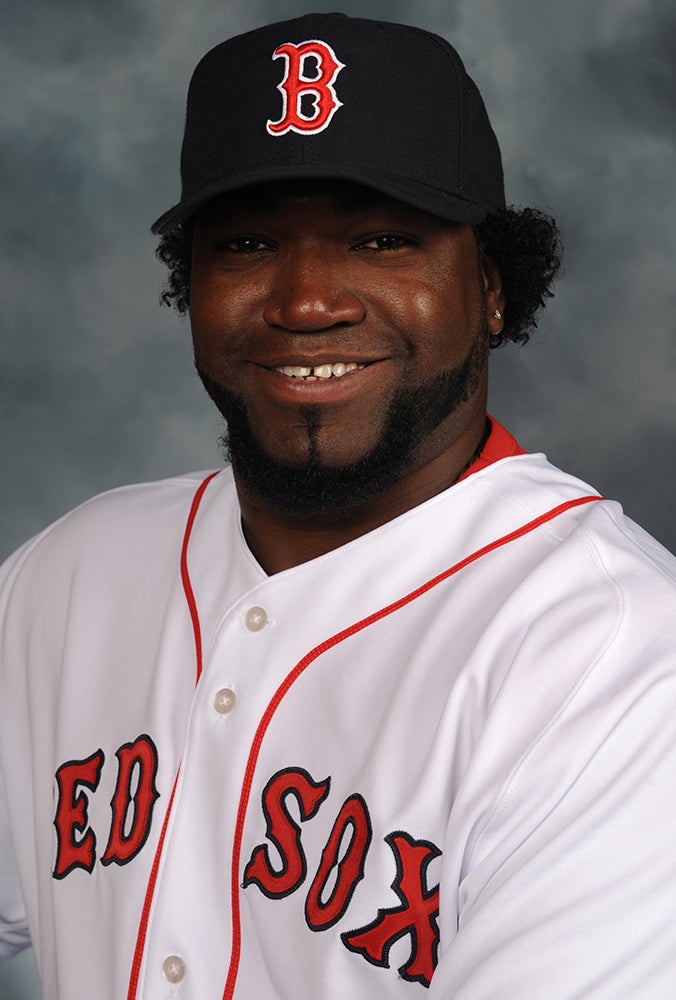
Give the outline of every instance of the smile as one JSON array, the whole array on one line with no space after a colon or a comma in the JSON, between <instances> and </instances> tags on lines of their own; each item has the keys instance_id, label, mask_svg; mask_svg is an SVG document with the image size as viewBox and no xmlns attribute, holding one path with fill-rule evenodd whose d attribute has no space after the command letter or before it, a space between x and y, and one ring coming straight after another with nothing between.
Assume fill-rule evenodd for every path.
<instances>
[{"instance_id":1,"label":"smile","mask_svg":"<svg viewBox=\"0 0 676 1000\"><path fill-rule=\"evenodd\" d=\"M337 378L354 371L363 369L366 365L355 363L344 363L341 362L333 364L323 364L312 367L298 366L287 366L277 367L275 370L291 378L306 381L311 381L324 380L332 378Z\"/></svg>"}]
</instances>

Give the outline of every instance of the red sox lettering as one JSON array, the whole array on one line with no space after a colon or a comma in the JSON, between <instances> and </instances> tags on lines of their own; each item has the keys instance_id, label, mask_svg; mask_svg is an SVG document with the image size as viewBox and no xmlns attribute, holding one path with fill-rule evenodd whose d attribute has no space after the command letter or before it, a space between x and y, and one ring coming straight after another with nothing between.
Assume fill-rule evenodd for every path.
<instances>
[{"instance_id":1,"label":"red sox lettering","mask_svg":"<svg viewBox=\"0 0 676 1000\"><path fill-rule=\"evenodd\" d=\"M414 839L404 832L395 832L384 837L396 857L397 874L392 886L401 901L399 906L379 910L375 919L364 928L341 934L341 939L347 948L362 955L369 962L378 966L389 967L389 950L396 940L407 934L411 937L411 958L398 970L403 979L428 987L438 959L439 931L437 922L439 910L439 885L430 890L427 886L426 872L429 863L442 853L433 843Z\"/></svg>"},{"instance_id":2,"label":"red sox lettering","mask_svg":"<svg viewBox=\"0 0 676 1000\"><path fill-rule=\"evenodd\" d=\"M307 135L318 133L327 127L335 113L341 105L333 85L339 72L345 66L337 58L331 46L320 40L309 40L299 44L285 43L275 49L272 59L283 58L286 63L285 76L278 88L282 96L283 108L281 120L274 122L268 119L267 130L273 136L283 135L289 131ZM312 62L316 62L316 76L307 76L307 67Z\"/></svg>"},{"instance_id":3,"label":"red sox lettering","mask_svg":"<svg viewBox=\"0 0 676 1000\"><path fill-rule=\"evenodd\" d=\"M439 936L437 920L439 909L439 886L430 888L427 883L427 867L441 852L434 844L414 838L401 830L384 837L395 857L396 875L392 888L399 898L399 905L379 910L373 921L366 926L340 933L343 944L375 966L389 968L389 951L395 942L406 935L410 937L411 956L398 971L403 979L428 987L437 963ZM296 892L307 878L307 862L302 844L301 827L291 816L285 800L296 799L301 823L311 821L330 793L330 778L317 782L303 769L288 768L274 773L262 792L262 807L266 822L266 836L276 848L282 863L276 869L271 862L269 848L264 843L255 847L244 872L243 887L255 886L270 899L278 899ZM366 803L360 795L354 794L346 799L338 813L305 901L305 919L311 931L323 931L334 925L346 914L358 884L364 877L366 859L372 839L371 821ZM323 893L333 874L333 889L325 900ZM348 829L352 832L347 846L342 846Z\"/></svg>"},{"instance_id":4,"label":"red sox lettering","mask_svg":"<svg viewBox=\"0 0 676 1000\"><path fill-rule=\"evenodd\" d=\"M266 785L262 798L263 811L267 822L266 836L275 845L282 861L281 869L277 872L271 862L267 845L260 845L255 848L244 873L243 887L255 884L269 898L281 898L294 892L304 883L307 873L307 863L301 840L301 828L292 818L286 805L286 797L294 797L298 804L301 820L305 822L315 816L330 790L330 779L317 783L303 769L286 769L276 773ZM315 931L323 930L337 923L346 911L358 882L363 878L365 858L372 838L371 824L365 802L360 795L352 795L344 803L337 816L306 899L305 914L308 926ZM347 829L351 830L350 843L342 858L337 855ZM336 874L334 887L328 898L324 899L324 890L335 868Z\"/></svg>"},{"instance_id":5,"label":"red sox lettering","mask_svg":"<svg viewBox=\"0 0 676 1000\"><path fill-rule=\"evenodd\" d=\"M427 871L430 862L442 852L431 842L416 839L400 830L383 837L393 854L397 874L391 886L399 900L398 905L378 909L372 921L364 926L339 932L342 945L375 966L389 968L389 951L396 941L409 936L410 957L398 970L403 979L428 987L437 963L439 886L428 886ZM275 847L279 860L273 863L268 843L256 845L244 870L242 888L255 887L272 901L295 894L308 879L308 863L302 840L302 824L312 821L331 794L331 778L315 781L306 769L289 767L276 772L266 784L261 797L267 840ZM367 804L362 796L354 792L340 805L305 898L303 915L310 932L328 931L346 917L360 882L364 879L366 862L372 840L372 823ZM107 843L99 864L127 864L140 853L150 834L157 792L158 753L152 738L145 734L117 749L117 778L111 802L111 820ZM100 748L85 759L67 761L56 770L58 796L54 823L58 843L53 877L59 881L78 868L92 873L97 859L97 837L88 820L89 796L97 792L105 762L105 755ZM288 803L295 800L300 822L293 818Z\"/></svg>"},{"instance_id":6,"label":"red sox lettering","mask_svg":"<svg viewBox=\"0 0 676 1000\"><path fill-rule=\"evenodd\" d=\"M286 798L292 796L296 799L303 823L314 816L329 792L331 780L315 783L306 770L285 769L276 773L266 785L262 797L263 812L266 818L266 836L276 847L282 860L281 870L275 871L271 864L267 845L260 845L255 848L244 872L243 886L255 884L270 898L281 898L295 891L305 880L307 873L307 864L301 841L301 828L291 817L286 804Z\"/></svg>"},{"instance_id":7,"label":"red sox lettering","mask_svg":"<svg viewBox=\"0 0 676 1000\"><path fill-rule=\"evenodd\" d=\"M322 854L320 864L307 896L305 914L308 925L314 931L323 930L337 923L346 911L358 882L364 877L364 864L372 835L371 824L366 805L361 796L355 794L346 799L335 821L329 838ZM347 828L352 827L352 837L347 851L342 859L338 860L338 851ZM334 891L324 900L324 891L335 867L337 874Z\"/></svg>"},{"instance_id":8,"label":"red sox lettering","mask_svg":"<svg viewBox=\"0 0 676 1000\"><path fill-rule=\"evenodd\" d=\"M125 744L117 750L118 772L115 789L111 803L112 817L107 845L100 860L102 865L126 864L140 852L150 832L154 805L159 795L156 786L158 759L156 747L150 737L143 734L133 742ZM104 762L104 752L100 749L84 760L74 760L63 764L55 773L59 793L54 824L57 836L57 852L53 875L54 879L63 879L77 867L92 872L96 859L96 835L89 825L87 809L88 801L84 790L94 793L98 787Z\"/></svg>"}]
</instances>

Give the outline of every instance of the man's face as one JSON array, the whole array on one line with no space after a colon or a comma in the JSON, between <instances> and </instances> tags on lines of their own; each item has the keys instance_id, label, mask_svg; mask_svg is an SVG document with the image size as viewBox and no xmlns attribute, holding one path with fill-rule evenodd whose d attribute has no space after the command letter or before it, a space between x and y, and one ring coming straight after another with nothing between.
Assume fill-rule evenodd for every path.
<instances>
[{"instance_id":1,"label":"man's face","mask_svg":"<svg viewBox=\"0 0 676 1000\"><path fill-rule=\"evenodd\" d=\"M197 368L207 389L228 422L231 459L240 487L293 513L350 508L388 490L409 473L444 455L485 408L487 365L486 300L474 237L470 227L447 222L354 185L332 182L288 182L245 191L210 203L197 220L193 252L190 313Z\"/></svg>"}]
</instances>

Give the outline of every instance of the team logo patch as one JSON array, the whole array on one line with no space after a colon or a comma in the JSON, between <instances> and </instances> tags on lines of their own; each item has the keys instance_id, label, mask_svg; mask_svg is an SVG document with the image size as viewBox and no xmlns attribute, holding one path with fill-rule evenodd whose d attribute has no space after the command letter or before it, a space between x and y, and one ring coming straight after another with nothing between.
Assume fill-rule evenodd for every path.
<instances>
[{"instance_id":1,"label":"team logo patch","mask_svg":"<svg viewBox=\"0 0 676 1000\"><path fill-rule=\"evenodd\" d=\"M285 75L278 87L282 97L282 117L277 121L268 120L266 126L269 133L274 136L279 136L291 131L304 135L316 134L327 128L335 113L342 105L333 86L339 73L344 67L329 44L316 39L298 43L285 43L276 48L272 55L272 59L285 59Z\"/></svg>"}]
</instances>

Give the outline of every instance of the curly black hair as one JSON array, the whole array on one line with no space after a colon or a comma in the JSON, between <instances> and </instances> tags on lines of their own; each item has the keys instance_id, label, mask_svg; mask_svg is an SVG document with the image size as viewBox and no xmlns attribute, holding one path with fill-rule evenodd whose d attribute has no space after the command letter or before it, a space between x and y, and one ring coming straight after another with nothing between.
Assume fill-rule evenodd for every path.
<instances>
[{"instance_id":1,"label":"curly black hair","mask_svg":"<svg viewBox=\"0 0 676 1000\"><path fill-rule=\"evenodd\" d=\"M531 330L537 326L536 316L548 298L553 296L552 288L560 269L562 258L562 246L558 228L554 219L537 209L531 208L518 209L512 206L491 215L473 228L480 255L490 258L500 272L505 300L503 331L490 337L490 345L493 349L507 342L522 344L528 340ZM169 276L161 294L162 304L175 307L182 315L188 311L190 300L190 273L194 220L177 226L162 237L157 249L157 257L169 268Z\"/></svg>"},{"instance_id":2,"label":"curly black hair","mask_svg":"<svg viewBox=\"0 0 676 1000\"><path fill-rule=\"evenodd\" d=\"M480 255L490 258L500 273L505 300L504 325L501 332L490 337L490 347L498 347L507 342L524 344L537 324L536 315L554 293L552 289L560 270L563 250L559 231L555 220L538 209L532 208L517 209L511 206L488 216L482 223L473 227Z\"/></svg>"},{"instance_id":3,"label":"curly black hair","mask_svg":"<svg viewBox=\"0 0 676 1000\"><path fill-rule=\"evenodd\" d=\"M162 304L175 308L182 316L188 311L190 302L190 287L194 218L175 227L162 236L156 250L156 256L169 269L169 275L161 293L160 300Z\"/></svg>"}]
</instances>

